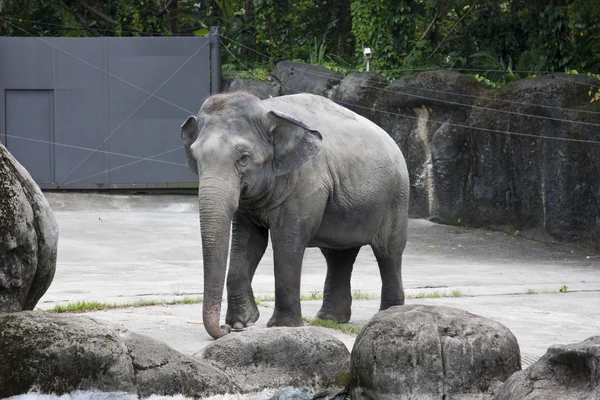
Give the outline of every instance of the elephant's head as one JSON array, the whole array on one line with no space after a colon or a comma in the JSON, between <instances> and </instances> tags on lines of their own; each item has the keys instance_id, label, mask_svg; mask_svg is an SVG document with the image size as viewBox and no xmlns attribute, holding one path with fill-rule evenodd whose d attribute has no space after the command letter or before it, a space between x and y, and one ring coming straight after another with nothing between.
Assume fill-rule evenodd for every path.
<instances>
[{"instance_id":1,"label":"elephant's head","mask_svg":"<svg viewBox=\"0 0 600 400\"><path fill-rule=\"evenodd\" d=\"M315 156L321 150L322 138L319 132L310 129L302 122L289 115L267 109L260 99L250 94L236 92L213 96L207 99L202 106L198 116L189 116L180 129L190 168L199 175L199 208L204 268L204 290L203 319L206 330L214 339L228 334L230 329L227 325L219 326L219 321L225 278L232 218L241 203L268 196L278 176L290 173Z\"/></svg>"}]
</instances>

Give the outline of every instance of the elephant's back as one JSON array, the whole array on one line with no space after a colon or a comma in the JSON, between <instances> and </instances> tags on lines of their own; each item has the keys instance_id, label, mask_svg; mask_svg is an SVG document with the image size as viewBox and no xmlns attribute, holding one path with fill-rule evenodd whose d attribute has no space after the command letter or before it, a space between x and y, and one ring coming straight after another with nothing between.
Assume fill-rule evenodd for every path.
<instances>
[{"instance_id":1,"label":"elephant's back","mask_svg":"<svg viewBox=\"0 0 600 400\"><path fill-rule=\"evenodd\" d=\"M323 137L323 148L337 152L344 148L353 148L361 145L365 151L375 147L380 154L393 157L402 156L400 150L394 140L381 128L373 122L354 112L324 97L311 94L303 93L301 94L289 95L263 100L264 104L268 109L286 113L302 121L311 129L318 130Z\"/></svg>"}]
</instances>

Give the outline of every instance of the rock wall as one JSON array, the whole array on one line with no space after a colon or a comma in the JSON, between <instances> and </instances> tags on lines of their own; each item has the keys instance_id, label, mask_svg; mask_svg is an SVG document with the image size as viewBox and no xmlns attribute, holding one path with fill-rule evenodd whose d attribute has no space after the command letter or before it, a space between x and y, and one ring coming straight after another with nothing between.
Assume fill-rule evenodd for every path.
<instances>
[{"instance_id":1,"label":"rock wall","mask_svg":"<svg viewBox=\"0 0 600 400\"><path fill-rule=\"evenodd\" d=\"M494 228L544 239L555 239L600 248L600 103L590 104L589 85L600 85L597 80L585 76L558 74L516 81L500 89L492 89L469 76L450 71L429 71L408 76L388 84L381 76L373 73L357 73L344 77L318 66L281 61L271 74L270 93L291 94L301 92L309 92L326 96L370 119L385 129L396 141L406 157L411 179L410 215L442 223ZM234 81L229 90L255 90L249 85ZM276 91L271 89L274 84L282 87Z\"/></svg>"},{"instance_id":2,"label":"rock wall","mask_svg":"<svg viewBox=\"0 0 600 400\"><path fill-rule=\"evenodd\" d=\"M24 310L32 310L51 284L56 266L58 234L58 227L49 205L41 191L29 174L0 143L0 312L14 312Z\"/></svg>"}]
</instances>

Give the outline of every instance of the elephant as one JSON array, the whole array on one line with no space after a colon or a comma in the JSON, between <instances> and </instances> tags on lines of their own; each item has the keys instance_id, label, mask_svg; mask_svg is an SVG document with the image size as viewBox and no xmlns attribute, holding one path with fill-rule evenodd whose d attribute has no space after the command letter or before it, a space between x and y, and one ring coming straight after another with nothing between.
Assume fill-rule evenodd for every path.
<instances>
[{"instance_id":1,"label":"elephant","mask_svg":"<svg viewBox=\"0 0 600 400\"><path fill-rule=\"evenodd\" d=\"M402 255L406 245L409 195L409 176L404 156L394 140L376 124L324 97L303 93L261 100L250 93L234 92L210 96L203 103L197 116L189 116L180 128L189 168L199 176L198 200L204 274L203 323L209 335L217 339L236 329L252 326L259 317L251 284L256 269L266 249L270 235L274 260L275 308L267 326L301 326L300 282L303 257L306 247L320 247L327 264L323 303L316 317L341 322L350 321L352 299L350 281L353 265L361 247L370 244L376 257L382 282L380 310L405 303L401 274ZM219 325L225 278L227 287L226 325ZM228 255L229 271L226 277Z\"/></svg>"}]
</instances>

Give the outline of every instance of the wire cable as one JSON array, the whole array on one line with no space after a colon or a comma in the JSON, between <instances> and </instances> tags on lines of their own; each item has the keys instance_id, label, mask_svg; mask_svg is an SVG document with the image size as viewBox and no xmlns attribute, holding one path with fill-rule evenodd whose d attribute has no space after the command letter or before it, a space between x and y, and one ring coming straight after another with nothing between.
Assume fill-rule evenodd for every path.
<instances>
[{"instance_id":1,"label":"wire cable","mask_svg":"<svg viewBox=\"0 0 600 400\"><path fill-rule=\"evenodd\" d=\"M6 135L6 137L9 138L34 142L55 145L61 147L76 149L87 151L94 151L94 149L85 147L65 144L49 141L12 135ZM96 149L95 152L105 154L131 158L143 160L149 160L149 158L114 152L99 150ZM157 160L151 159L155 162L174 165L187 167L187 165L183 163L179 163L161 160Z\"/></svg>"},{"instance_id":2,"label":"wire cable","mask_svg":"<svg viewBox=\"0 0 600 400\"><path fill-rule=\"evenodd\" d=\"M532 106L551 109L592 114L600 114L600 112L567 108L552 106L536 103L528 103L471 95L433 89L419 88L415 88L416 90L429 91L427 92L441 93L470 98L527 106ZM233 39L222 36L226 39L258 54L272 61L277 61L266 54L257 51ZM388 92L399 92L395 90L362 85L361 87L366 87ZM555 76L555 78L587 86L600 87L600 86L596 86L562 78ZM319 73L315 71L305 71L306 73L323 77L329 77L328 75ZM499 109L489 108L490 110L507 113L518 113ZM553 119L550 117L545 117L520 113L521 115L542 118ZM442 102L447 102L449 101L439 99L427 98L429 99ZM562 120L577 123L589 124L584 122L569 120ZM466 104L456 103L463 106L479 107ZM400 92L400 93L411 96L420 97L409 93L404 93ZM432 70L449 70L437 68ZM457 70L451 69L448 71L455 71Z\"/></svg>"},{"instance_id":3,"label":"wire cable","mask_svg":"<svg viewBox=\"0 0 600 400\"><path fill-rule=\"evenodd\" d=\"M487 132L504 134L512 136L517 136L533 138L583 143L596 144L600 144L600 141L588 140L583 139L565 138L543 135L539 135L508 131L508 130L503 131L494 129L470 126L462 124L453 123L428 119L428 123L446 124L446 125ZM417 120L421 117L416 116L392 112L369 107L362 106L352 103L341 101L335 101L338 103L360 108L363 109L378 112L410 119ZM299 93L304 93L304 92L288 86L282 85L289 90ZM596 126L600 126L600 124L594 124L590 123L590 125ZM472 106L459 103L458 104L469 107ZM577 121L563 120L567 122L579 122ZM494 111L500 111L502 110L491 109ZM526 116L532 116L534 115L524 114ZM265 55L263 55L266 57L271 58Z\"/></svg>"},{"instance_id":4,"label":"wire cable","mask_svg":"<svg viewBox=\"0 0 600 400\"><path fill-rule=\"evenodd\" d=\"M183 148L183 146L179 146L179 147L156 154L150 157L144 158L134 161L125 164L117 167L112 168L96 173L80 178L73 180L58 186L63 187L71 185L75 183L83 181L99 175L105 174L117 170L145 161L155 161L154 159L163 155L179 150Z\"/></svg>"},{"instance_id":5,"label":"wire cable","mask_svg":"<svg viewBox=\"0 0 600 400\"><path fill-rule=\"evenodd\" d=\"M94 151L91 152L58 184L60 185L65 181L94 154L95 150L98 150L103 144L107 142L110 138L146 104L158 91L186 65L192 59L209 43L206 42L201 46L179 67L161 84L126 118L97 146Z\"/></svg>"}]
</instances>

